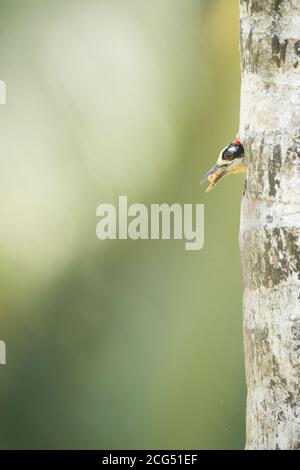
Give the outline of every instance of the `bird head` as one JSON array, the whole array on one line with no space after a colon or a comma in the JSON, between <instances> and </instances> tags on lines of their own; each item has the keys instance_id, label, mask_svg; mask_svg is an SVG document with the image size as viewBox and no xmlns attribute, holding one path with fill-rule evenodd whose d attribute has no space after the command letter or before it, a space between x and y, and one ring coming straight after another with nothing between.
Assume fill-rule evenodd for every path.
<instances>
[{"instance_id":1,"label":"bird head","mask_svg":"<svg viewBox=\"0 0 300 470\"><path fill-rule=\"evenodd\" d=\"M240 140L237 138L224 148L220 153L218 159L216 163L205 175L201 182L208 180L210 184L206 191L207 192L211 191L215 186L218 181L224 176L229 174L245 172L247 168L244 161L244 148Z\"/></svg>"}]
</instances>

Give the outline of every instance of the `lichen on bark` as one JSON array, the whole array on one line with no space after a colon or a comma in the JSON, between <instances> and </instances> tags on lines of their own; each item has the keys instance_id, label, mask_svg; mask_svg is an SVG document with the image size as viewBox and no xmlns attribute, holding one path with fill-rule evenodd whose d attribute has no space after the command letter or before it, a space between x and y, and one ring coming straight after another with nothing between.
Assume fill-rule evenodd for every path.
<instances>
[{"instance_id":1,"label":"lichen on bark","mask_svg":"<svg viewBox=\"0 0 300 470\"><path fill-rule=\"evenodd\" d=\"M244 144L248 168L247 182L243 196L241 214L240 242L244 292L244 333L246 376L248 389L247 408L247 449L300 449L300 443L300 66L300 0L240 0L241 21L240 42L242 78L241 96L240 136Z\"/></svg>"}]
</instances>

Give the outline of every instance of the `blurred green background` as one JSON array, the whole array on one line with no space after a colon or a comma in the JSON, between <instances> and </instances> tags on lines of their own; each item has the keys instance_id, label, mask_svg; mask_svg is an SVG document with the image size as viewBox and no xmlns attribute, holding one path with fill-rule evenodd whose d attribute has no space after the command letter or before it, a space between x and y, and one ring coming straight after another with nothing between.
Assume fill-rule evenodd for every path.
<instances>
[{"instance_id":1,"label":"blurred green background","mask_svg":"<svg viewBox=\"0 0 300 470\"><path fill-rule=\"evenodd\" d=\"M225 178L210 195L199 184L200 177L216 160L219 150L235 136L238 128L240 80L238 41L239 17L237 0L11 0L0 0L0 77L7 85L7 106L0 106L0 276L0 338L7 344L7 365L0 368L0 447L4 449L149 448L238 449L244 446L245 404L242 333L242 310L238 239L240 198L244 179L238 176ZM199 252L184 251L184 241L99 241L96 237L96 207L102 202L116 203L120 194L127 194L129 203L205 203L205 247Z\"/></svg>"}]
</instances>

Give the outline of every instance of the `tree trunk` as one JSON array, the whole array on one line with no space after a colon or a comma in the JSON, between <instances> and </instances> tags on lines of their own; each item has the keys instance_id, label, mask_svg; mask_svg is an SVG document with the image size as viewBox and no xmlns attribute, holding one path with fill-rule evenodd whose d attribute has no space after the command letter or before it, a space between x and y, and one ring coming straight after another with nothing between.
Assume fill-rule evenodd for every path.
<instances>
[{"instance_id":1,"label":"tree trunk","mask_svg":"<svg viewBox=\"0 0 300 470\"><path fill-rule=\"evenodd\" d=\"M240 0L241 22L241 60L242 72L240 137L244 144L249 169L241 213L240 243L244 291L244 333L246 376L248 390L247 405L247 449L300 449L300 0Z\"/></svg>"}]
</instances>

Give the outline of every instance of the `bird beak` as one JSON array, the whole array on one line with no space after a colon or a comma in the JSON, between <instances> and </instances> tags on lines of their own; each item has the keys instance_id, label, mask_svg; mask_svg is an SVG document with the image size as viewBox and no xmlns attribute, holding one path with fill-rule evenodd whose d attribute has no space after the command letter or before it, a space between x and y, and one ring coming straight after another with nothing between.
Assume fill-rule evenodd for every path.
<instances>
[{"instance_id":1,"label":"bird beak","mask_svg":"<svg viewBox=\"0 0 300 470\"><path fill-rule=\"evenodd\" d=\"M215 174L214 183L216 183L227 171L227 165L221 164L216 164L204 175L200 182L200 184L204 183L209 177L213 177Z\"/></svg>"},{"instance_id":2,"label":"bird beak","mask_svg":"<svg viewBox=\"0 0 300 470\"><path fill-rule=\"evenodd\" d=\"M206 191L209 192L213 190L216 184L221 178L227 174L244 172L246 171L246 167L241 160L236 160L228 164L217 164L208 171L200 182L201 185L204 181L208 180L210 184Z\"/></svg>"}]
</instances>

